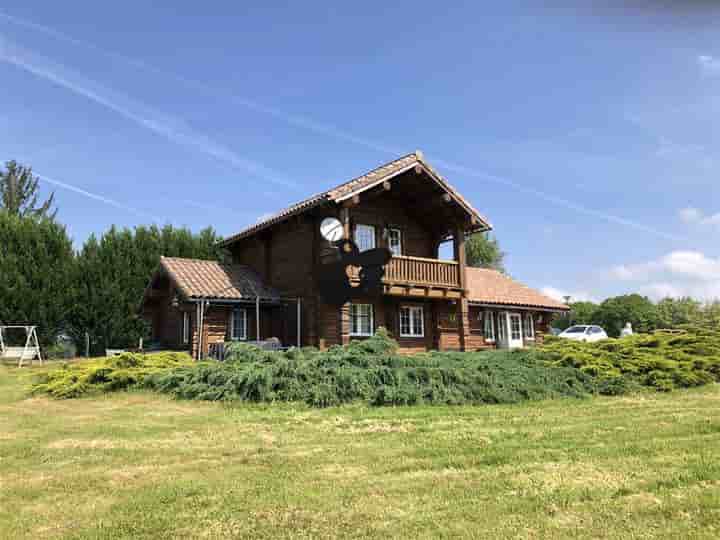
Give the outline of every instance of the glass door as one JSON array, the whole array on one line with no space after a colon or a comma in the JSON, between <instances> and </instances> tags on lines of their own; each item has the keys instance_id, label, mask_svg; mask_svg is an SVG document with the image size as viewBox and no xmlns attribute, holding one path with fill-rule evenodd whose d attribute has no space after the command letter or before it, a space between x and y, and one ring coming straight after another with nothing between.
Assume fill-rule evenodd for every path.
<instances>
[{"instance_id":1,"label":"glass door","mask_svg":"<svg viewBox=\"0 0 720 540\"><path fill-rule=\"evenodd\" d=\"M509 320L509 329L510 333L509 338L509 342L508 346L511 348L520 348L524 345L523 341L522 330L522 320L520 314L514 313L508 314Z\"/></svg>"}]
</instances>

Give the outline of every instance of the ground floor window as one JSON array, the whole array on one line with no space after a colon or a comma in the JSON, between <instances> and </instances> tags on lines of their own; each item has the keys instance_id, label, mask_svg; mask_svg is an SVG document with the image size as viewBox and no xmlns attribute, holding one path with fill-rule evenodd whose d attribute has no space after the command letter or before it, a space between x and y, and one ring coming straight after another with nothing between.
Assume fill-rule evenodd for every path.
<instances>
[{"instance_id":1,"label":"ground floor window","mask_svg":"<svg viewBox=\"0 0 720 540\"><path fill-rule=\"evenodd\" d=\"M516 341L521 340L522 338L521 320L519 315L510 314L510 318L511 340Z\"/></svg>"},{"instance_id":2,"label":"ground floor window","mask_svg":"<svg viewBox=\"0 0 720 540\"><path fill-rule=\"evenodd\" d=\"M371 304L350 304L350 335L355 336L373 336L374 319L373 307Z\"/></svg>"},{"instance_id":3,"label":"ground floor window","mask_svg":"<svg viewBox=\"0 0 720 540\"><path fill-rule=\"evenodd\" d=\"M486 311L484 315L484 334L485 340L490 342L495 341L495 334L494 313L490 311Z\"/></svg>"},{"instance_id":4,"label":"ground floor window","mask_svg":"<svg viewBox=\"0 0 720 540\"><path fill-rule=\"evenodd\" d=\"M247 310L244 308L237 308L232 311L231 320L230 336L232 340L247 340Z\"/></svg>"},{"instance_id":5,"label":"ground floor window","mask_svg":"<svg viewBox=\"0 0 720 540\"><path fill-rule=\"evenodd\" d=\"M190 339L190 313L186 312L182 312L182 344L188 344Z\"/></svg>"},{"instance_id":6,"label":"ground floor window","mask_svg":"<svg viewBox=\"0 0 720 540\"><path fill-rule=\"evenodd\" d=\"M534 339L534 323L533 318L531 313L526 313L524 320L524 333L526 339Z\"/></svg>"},{"instance_id":7,"label":"ground floor window","mask_svg":"<svg viewBox=\"0 0 720 540\"><path fill-rule=\"evenodd\" d=\"M507 312L499 312L498 317L497 338L501 347L507 342Z\"/></svg>"},{"instance_id":8,"label":"ground floor window","mask_svg":"<svg viewBox=\"0 0 720 540\"><path fill-rule=\"evenodd\" d=\"M424 337L424 311L422 306L404 306L400 308L400 337Z\"/></svg>"}]
</instances>

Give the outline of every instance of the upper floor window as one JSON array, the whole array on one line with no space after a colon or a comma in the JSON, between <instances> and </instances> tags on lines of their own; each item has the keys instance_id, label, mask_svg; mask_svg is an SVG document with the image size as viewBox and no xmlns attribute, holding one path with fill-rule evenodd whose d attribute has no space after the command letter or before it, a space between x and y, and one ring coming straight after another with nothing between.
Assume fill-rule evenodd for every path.
<instances>
[{"instance_id":1,"label":"upper floor window","mask_svg":"<svg viewBox=\"0 0 720 540\"><path fill-rule=\"evenodd\" d=\"M350 304L350 335L355 336L373 336L374 320L373 306L370 304Z\"/></svg>"},{"instance_id":2,"label":"upper floor window","mask_svg":"<svg viewBox=\"0 0 720 540\"><path fill-rule=\"evenodd\" d=\"M401 337L424 337L424 327L423 306L405 306L400 308L400 333Z\"/></svg>"},{"instance_id":3,"label":"upper floor window","mask_svg":"<svg viewBox=\"0 0 720 540\"><path fill-rule=\"evenodd\" d=\"M247 340L247 310L243 308L238 308L233 310L231 315L230 336L232 340Z\"/></svg>"},{"instance_id":4,"label":"upper floor window","mask_svg":"<svg viewBox=\"0 0 720 540\"><path fill-rule=\"evenodd\" d=\"M354 240L360 252L361 252L376 248L375 226L359 224L355 226Z\"/></svg>"},{"instance_id":5,"label":"upper floor window","mask_svg":"<svg viewBox=\"0 0 720 540\"><path fill-rule=\"evenodd\" d=\"M387 239L388 247L394 256L398 256L402 255L402 237L400 229L394 228L389 228L387 231Z\"/></svg>"}]
</instances>

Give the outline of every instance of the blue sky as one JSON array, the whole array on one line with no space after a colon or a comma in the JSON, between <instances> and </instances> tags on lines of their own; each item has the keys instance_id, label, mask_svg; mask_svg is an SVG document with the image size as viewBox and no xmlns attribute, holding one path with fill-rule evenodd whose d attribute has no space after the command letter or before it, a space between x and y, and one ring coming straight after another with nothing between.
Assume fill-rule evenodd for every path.
<instances>
[{"instance_id":1,"label":"blue sky","mask_svg":"<svg viewBox=\"0 0 720 540\"><path fill-rule=\"evenodd\" d=\"M536 2L504 2L502 6L457 3L441 7L435 2L365 2L350 6L313 2L286 6L229 2L40 2L6 0L0 10L0 160L15 159L32 166L56 192L61 219L77 243L113 224L132 226L153 221L200 228L210 224L226 236L268 213L418 148L494 225L512 276L550 293L597 299L634 290L653 296L692 294L706 299L720 297L720 179L720 37L716 27L720 11L708 2L689 2L684 9L660 9L660 2L645 1L643 9L539 8Z\"/></svg>"}]
</instances>

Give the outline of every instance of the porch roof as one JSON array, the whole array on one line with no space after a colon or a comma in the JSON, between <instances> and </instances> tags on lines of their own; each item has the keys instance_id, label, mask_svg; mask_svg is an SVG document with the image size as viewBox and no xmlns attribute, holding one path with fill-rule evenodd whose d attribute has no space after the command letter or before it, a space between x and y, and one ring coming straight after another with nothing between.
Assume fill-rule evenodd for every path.
<instances>
[{"instance_id":1,"label":"porch roof","mask_svg":"<svg viewBox=\"0 0 720 540\"><path fill-rule=\"evenodd\" d=\"M466 269L467 275L468 300L471 304L504 305L523 308L535 308L554 311L569 311L568 306L514 280L496 270L469 267Z\"/></svg>"},{"instance_id":2,"label":"porch roof","mask_svg":"<svg viewBox=\"0 0 720 540\"><path fill-rule=\"evenodd\" d=\"M277 290L266 285L255 271L246 266L240 265L226 264L216 261L167 257L161 257L161 271L165 272L186 299L243 300L251 301L259 297L265 300L279 300L281 295Z\"/></svg>"}]
</instances>

